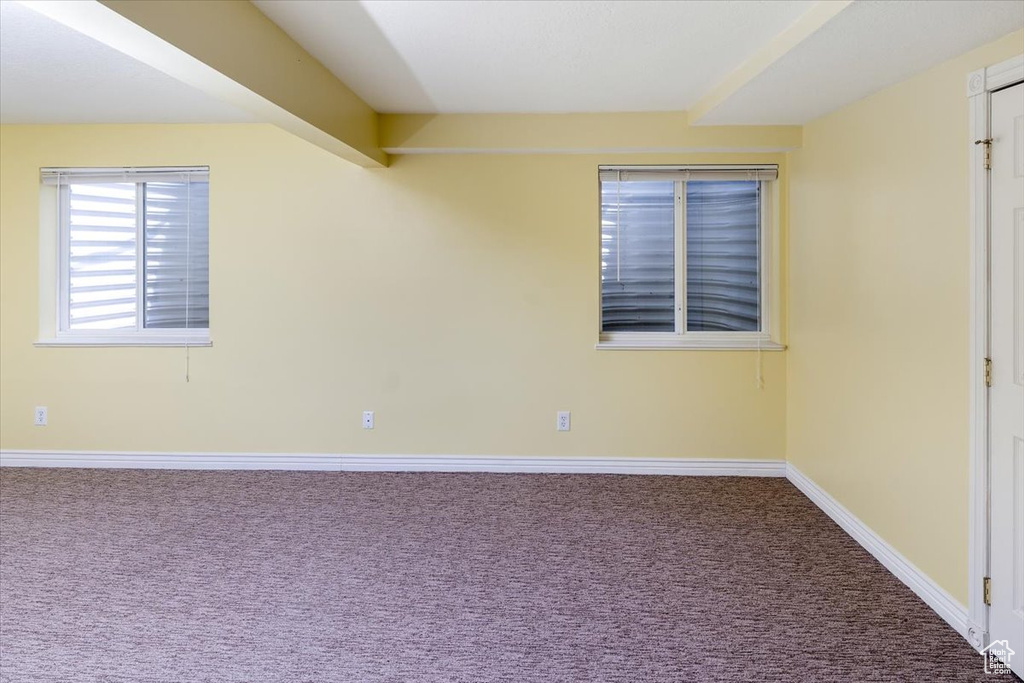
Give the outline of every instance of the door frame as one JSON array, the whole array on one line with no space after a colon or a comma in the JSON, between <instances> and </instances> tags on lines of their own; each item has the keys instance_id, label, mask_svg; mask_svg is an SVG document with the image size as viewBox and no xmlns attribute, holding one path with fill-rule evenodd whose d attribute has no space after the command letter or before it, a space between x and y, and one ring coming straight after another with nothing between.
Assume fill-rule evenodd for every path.
<instances>
[{"instance_id":1,"label":"door frame","mask_svg":"<svg viewBox=\"0 0 1024 683\"><path fill-rule=\"evenodd\" d=\"M984 168L985 146L974 141L988 139L991 129L991 92L1024 81L1024 55L1020 55L969 74L967 80L967 95L969 103L969 146L971 269L969 364L970 399L969 436L970 445L969 470L969 570L968 641L979 651L988 645L989 609L984 600L983 580L990 575L990 502L989 399L985 376L985 359L990 355L990 269L989 250L991 193L989 172Z\"/></svg>"}]
</instances>

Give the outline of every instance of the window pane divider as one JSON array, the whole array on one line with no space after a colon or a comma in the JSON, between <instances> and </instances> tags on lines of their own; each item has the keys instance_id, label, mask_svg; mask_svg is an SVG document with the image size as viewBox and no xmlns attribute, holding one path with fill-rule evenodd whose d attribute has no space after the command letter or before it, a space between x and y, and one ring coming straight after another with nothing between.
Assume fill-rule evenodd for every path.
<instances>
[{"instance_id":1,"label":"window pane divider","mask_svg":"<svg viewBox=\"0 0 1024 683\"><path fill-rule=\"evenodd\" d=\"M56 330L62 331L70 330L70 288L71 284L70 271L70 190L69 186L65 181L66 176L60 176L58 184L58 228L59 232L58 249L58 317Z\"/></svg>"},{"instance_id":2,"label":"window pane divider","mask_svg":"<svg viewBox=\"0 0 1024 683\"><path fill-rule=\"evenodd\" d=\"M145 217L145 182L138 182L136 186L136 332L141 332L144 327L145 303Z\"/></svg>"},{"instance_id":3,"label":"window pane divider","mask_svg":"<svg viewBox=\"0 0 1024 683\"><path fill-rule=\"evenodd\" d=\"M675 334L682 335L686 333L686 313L687 309L686 294L686 181L675 181L674 241L675 263Z\"/></svg>"}]
</instances>

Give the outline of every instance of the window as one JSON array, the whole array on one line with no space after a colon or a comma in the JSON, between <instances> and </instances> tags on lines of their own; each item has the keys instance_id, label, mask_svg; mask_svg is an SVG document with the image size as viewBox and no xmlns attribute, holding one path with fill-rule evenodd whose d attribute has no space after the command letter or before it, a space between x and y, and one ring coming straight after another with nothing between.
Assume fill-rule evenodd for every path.
<instances>
[{"instance_id":1,"label":"window","mask_svg":"<svg viewBox=\"0 0 1024 683\"><path fill-rule=\"evenodd\" d=\"M209 343L209 196L208 167L187 168L81 169L42 169L44 197L56 204L55 274L56 294L52 298L56 315L54 334L43 342L104 345L129 344L200 344Z\"/></svg>"},{"instance_id":2,"label":"window","mask_svg":"<svg viewBox=\"0 0 1024 683\"><path fill-rule=\"evenodd\" d=\"M778 173L775 166L741 167L600 167L601 233L601 347L652 348L781 348L770 340L768 315L773 185Z\"/></svg>"}]
</instances>

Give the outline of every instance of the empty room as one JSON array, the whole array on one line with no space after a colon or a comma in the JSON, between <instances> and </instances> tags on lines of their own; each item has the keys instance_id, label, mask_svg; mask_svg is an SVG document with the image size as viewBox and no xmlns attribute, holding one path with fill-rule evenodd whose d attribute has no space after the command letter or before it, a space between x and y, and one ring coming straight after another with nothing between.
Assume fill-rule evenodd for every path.
<instances>
[{"instance_id":1,"label":"empty room","mask_svg":"<svg viewBox=\"0 0 1024 683\"><path fill-rule=\"evenodd\" d=\"M460 0L0 0L0 683L485 683L611 683L1012 681L1024 678L1024 0Z\"/></svg>"}]
</instances>

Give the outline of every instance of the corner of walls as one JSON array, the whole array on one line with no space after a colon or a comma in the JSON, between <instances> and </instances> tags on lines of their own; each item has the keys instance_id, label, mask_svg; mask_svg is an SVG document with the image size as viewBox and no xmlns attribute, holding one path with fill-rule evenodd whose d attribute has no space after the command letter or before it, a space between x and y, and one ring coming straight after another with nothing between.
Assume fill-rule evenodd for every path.
<instances>
[{"instance_id":1,"label":"corner of walls","mask_svg":"<svg viewBox=\"0 0 1024 683\"><path fill-rule=\"evenodd\" d=\"M969 323L968 114L964 80L969 72L1020 54L1024 32L1017 31L805 125L802 148L790 154L789 309L786 435L787 460L958 601L966 605L968 592L968 367L967 328Z\"/></svg>"}]
</instances>

